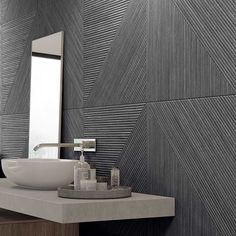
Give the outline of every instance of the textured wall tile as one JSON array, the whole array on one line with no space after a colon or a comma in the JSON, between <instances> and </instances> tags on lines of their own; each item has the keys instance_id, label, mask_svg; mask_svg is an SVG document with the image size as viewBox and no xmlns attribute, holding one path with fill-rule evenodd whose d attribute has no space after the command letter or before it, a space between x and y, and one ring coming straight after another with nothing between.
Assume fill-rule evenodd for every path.
<instances>
[{"instance_id":1,"label":"textured wall tile","mask_svg":"<svg viewBox=\"0 0 236 236\"><path fill-rule=\"evenodd\" d=\"M117 35L122 19L127 9L128 4L130 0L112 1L103 1L85 0L84 3L84 101L86 101L101 70L103 69L103 65L115 36Z\"/></svg>"},{"instance_id":2,"label":"textured wall tile","mask_svg":"<svg viewBox=\"0 0 236 236\"><path fill-rule=\"evenodd\" d=\"M2 117L0 114L0 158L2 154Z\"/></svg>"},{"instance_id":3,"label":"textured wall tile","mask_svg":"<svg viewBox=\"0 0 236 236\"><path fill-rule=\"evenodd\" d=\"M9 83L11 84L7 84L3 85L1 83L1 92L0 96L1 98L1 102L2 108L1 106L2 110L1 108L1 113L3 113L3 108L5 108L5 104L6 104L8 98L9 92L10 91L13 84Z\"/></svg>"},{"instance_id":4,"label":"textured wall tile","mask_svg":"<svg viewBox=\"0 0 236 236\"><path fill-rule=\"evenodd\" d=\"M19 67L19 65L23 57L25 49L29 43L30 30L31 31L35 16L35 14L30 14L9 22L2 25L1 38L2 61L1 67L2 69L2 80L3 84L13 83L15 79L16 73Z\"/></svg>"},{"instance_id":5,"label":"textured wall tile","mask_svg":"<svg viewBox=\"0 0 236 236\"><path fill-rule=\"evenodd\" d=\"M148 75L149 73L147 95L150 101L169 100L183 98L199 97L232 94L236 93L234 89L212 58L208 51L199 39L198 36L175 5L169 0L150 0L149 7L149 31L148 54Z\"/></svg>"},{"instance_id":6,"label":"textured wall tile","mask_svg":"<svg viewBox=\"0 0 236 236\"><path fill-rule=\"evenodd\" d=\"M8 89L6 88L10 89L5 91L7 96L5 105L4 114L24 113L28 113L29 112L30 92L30 76L31 54L31 49L32 48L28 47L26 49L19 68L17 72L17 76L15 82L16 83L3 85L3 89Z\"/></svg>"},{"instance_id":7,"label":"textured wall tile","mask_svg":"<svg viewBox=\"0 0 236 236\"><path fill-rule=\"evenodd\" d=\"M3 6L3 1L1 0L0 3L0 25L2 24L3 10L2 12Z\"/></svg>"},{"instance_id":8,"label":"textured wall tile","mask_svg":"<svg viewBox=\"0 0 236 236\"><path fill-rule=\"evenodd\" d=\"M208 213L211 217L218 230L225 235L235 235L235 205L235 196L236 188L233 179L235 179L236 159L235 161L236 149L236 135L235 137L236 119L235 109L236 101L236 96L230 96L228 97L208 98L158 103L153 103L151 109L155 116L157 122L165 134L167 139L175 153L179 162L199 196ZM172 173L172 168L169 169Z\"/></svg>"},{"instance_id":9,"label":"textured wall tile","mask_svg":"<svg viewBox=\"0 0 236 236\"><path fill-rule=\"evenodd\" d=\"M28 114L16 114L12 115L3 115L2 118L2 130L1 134L2 142L2 153L4 157L9 158L24 158L28 156L28 146L29 118Z\"/></svg>"},{"instance_id":10,"label":"textured wall tile","mask_svg":"<svg viewBox=\"0 0 236 236\"><path fill-rule=\"evenodd\" d=\"M149 154L148 163L148 169L150 189L150 193L154 194L174 197L176 200L176 215L171 223L165 228L166 232L164 235L169 236L175 235L188 236L197 236L201 235L214 236L219 235L211 218L203 203L199 197L198 193L186 174L186 173L174 151L175 151L168 142L168 139L163 132L158 122L158 118L159 113L156 108L159 104L157 103L154 109L154 104L148 105L148 150Z\"/></svg>"},{"instance_id":11,"label":"textured wall tile","mask_svg":"<svg viewBox=\"0 0 236 236\"><path fill-rule=\"evenodd\" d=\"M61 141L66 143L71 142L73 143L74 142L74 138L82 138L83 136L83 110L81 109L74 109L72 110L67 110L63 111L62 130L62 139ZM74 152L73 148L66 148L62 150L61 154L61 158L67 158L65 159L72 158L76 158L81 154L79 153L74 153Z\"/></svg>"},{"instance_id":12,"label":"textured wall tile","mask_svg":"<svg viewBox=\"0 0 236 236\"><path fill-rule=\"evenodd\" d=\"M2 119L1 115L2 113L2 71L1 67L2 61L2 46L1 48L2 42L2 28L0 24L0 158L2 154L2 141L1 143L2 137L2 121L1 123ZM0 0L0 10L2 5L2 3Z\"/></svg>"},{"instance_id":13,"label":"textured wall tile","mask_svg":"<svg viewBox=\"0 0 236 236\"><path fill-rule=\"evenodd\" d=\"M196 33L198 38L204 46L209 53L211 57L224 75L224 79L228 80L228 81L236 92L236 81L235 58L235 43L236 39L235 30L235 2L231 0L223 1L217 0L201 1L179 0L172 0L184 16L186 20L190 24L192 28Z\"/></svg>"},{"instance_id":14,"label":"textured wall tile","mask_svg":"<svg viewBox=\"0 0 236 236\"><path fill-rule=\"evenodd\" d=\"M96 165L99 174L108 174L110 170L115 164L120 156L125 145L132 131L136 124L138 118L140 114L144 107L144 104L138 104L134 105L127 105L113 106L92 108L88 108L84 109L84 136L88 138L97 138L97 149L96 153L87 154L89 162L90 162Z\"/></svg>"},{"instance_id":15,"label":"textured wall tile","mask_svg":"<svg viewBox=\"0 0 236 236\"><path fill-rule=\"evenodd\" d=\"M98 106L119 104L143 102L146 100L146 50L147 42L146 44L147 28L147 1L141 0L133 0L128 7L117 34L112 43L107 56L100 70L99 75L94 84L85 106ZM92 70L89 63L85 64L85 69ZM94 58L98 57L94 54ZM85 56L86 54L86 47L85 49Z\"/></svg>"},{"instance_id":16,"label":"textured wall tile","mask_svg":"<svg viewBox=\"0 0 236 236\"><path fill-rule=\"evenodd\" d=\"M55 5L59 4L60 6L69 7L71 7L68 5L78 4L79 8L82 9L83 7L83 1L81 0L77 1L79 0L59 0L61 1L55 0L38 0L38 7L45 10L46 8L55 6ZM68 3L67 4L67 5L64 4Z\"/></svg>"},{"instance_id":17,"label":"textured wall tile","mask_svg":"<svg viewBox=\"0 0 236 236\"><path fill-rule=\"evenodd\" d=\"M30 60L31 42L32 36L31 32L35 18L35 13L24 16L15 20L9 22L2 25L1 50L1 66L2 96L2 111L7 114L12 113L26 112L28 110L29 100L29 96L27 96L29 91L30 67Z\"/></svg>"},{"instance_id":18,"label":"textured wall tile","mask_svg":"<svg viewBox=\"0 0 236 236\"><path fill-rule=\"evenodd\" d=\"M125 186L131 186L133 191L138 192L147 192L149 188L148 189L147 170L147 133L146 135L147 129L147 113L145 107L138 119L136 124L131 133L117 161L116 166L120 169L121 177L121 184Z\"/></svg>"},{"instance_id":19,"label":"textured wall tile","mask_svg":"<svg viewBox=\"0 0 236 236\"><path fill-rule=\"evenodd\" d=\"M1 0L0 3L0 24L2 24L15 19L20 18L24 15L28 15L37 10L37 0Z\"/></svg>"},{"instance_id":20,"label":"textured wall tile","mask_svg":"<svg viewBox=\"0 0 236 236\"><path fill-rule=\"evenodd\" d=\"M52 6L57 4L58 0L38 0L38 8L41 9L45 9L51 7L52 7ZM64 0L59 0L62 1Z\"/></svg>"}]
</instances>

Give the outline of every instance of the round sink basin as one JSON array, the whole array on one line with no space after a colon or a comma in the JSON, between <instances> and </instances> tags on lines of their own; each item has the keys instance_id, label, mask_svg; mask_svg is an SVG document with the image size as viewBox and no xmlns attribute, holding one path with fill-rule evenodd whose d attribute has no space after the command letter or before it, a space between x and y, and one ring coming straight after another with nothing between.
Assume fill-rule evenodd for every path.
<instances>
[{"instance_id":1,"label":"round sink basin","mask_svg":"<svg viewBox=\"0 0 236 236\"><path fill-rule=\"evenodd\" d=\"M20 186L27 188L39 189L46 190L53 190L60 186L64 186L69 184L73 182L73 178L74 166L77 160L62 159L2 159L2 168L5 175L9 180Z\"/></svg>"}]
</instances>

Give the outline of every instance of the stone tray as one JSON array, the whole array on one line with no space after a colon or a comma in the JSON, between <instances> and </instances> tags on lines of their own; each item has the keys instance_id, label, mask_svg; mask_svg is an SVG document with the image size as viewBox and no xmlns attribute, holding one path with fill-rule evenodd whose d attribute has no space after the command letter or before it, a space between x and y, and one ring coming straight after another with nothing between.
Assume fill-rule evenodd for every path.
<instances>
[{"instance_id":1,"label":"stone tray","mask_svg":"<svg viewBox=\"0 0 236 236\"><path fill-rule=\"evenodd\" d=\"M107 199L124 198L131 197L132 193L131 187L121 186L118 188L108 188L108 190L87 191L78 191L74 190L73 184L69 186L61 187L58 188L58 197L76 199Z\"/></svg>"}]
</instances>

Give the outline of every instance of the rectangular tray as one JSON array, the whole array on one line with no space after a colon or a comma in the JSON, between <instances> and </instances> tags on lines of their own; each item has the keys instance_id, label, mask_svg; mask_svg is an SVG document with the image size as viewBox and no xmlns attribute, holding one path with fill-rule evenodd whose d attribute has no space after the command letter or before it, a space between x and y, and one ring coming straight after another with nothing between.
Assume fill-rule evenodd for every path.
<instances>
[{"instance_id":1,"label":"rectangular tray","mask_svg":"<svg viewBox=\"0 0 236 236\"><path fill-rule=\"evenodd\" d=\"M131 187L123 186L121 186L117 188L108 188L108 190L85 191L80 190L78 191L74 190L74 186L72 185L68 186L60 187L58 189L58 197L76 199L109 199L122 198L126 198L131 197L132 193L132 191Z\"/></svg>"}]
</instances>

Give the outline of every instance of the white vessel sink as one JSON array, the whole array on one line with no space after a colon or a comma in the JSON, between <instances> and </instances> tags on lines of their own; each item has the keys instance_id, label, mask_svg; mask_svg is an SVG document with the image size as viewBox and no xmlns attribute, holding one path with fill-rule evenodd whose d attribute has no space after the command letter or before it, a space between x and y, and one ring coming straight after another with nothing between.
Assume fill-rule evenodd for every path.
<instances>
[{"instance_id":1,"label":"white vessel sink","mask_svg":"<svg viewBox=\"0 0 236 236\"><path fill-rule=\"evenodd\" d=\"M51 190L55 189L60 186L64 186L69 184L73 182L73 176L74 166L77 160L60 159L2 159L2 168L4 173L8 180L9 180L20 186L27 188L39 189L46 190Z\"/></svg>"}]
</instances>

